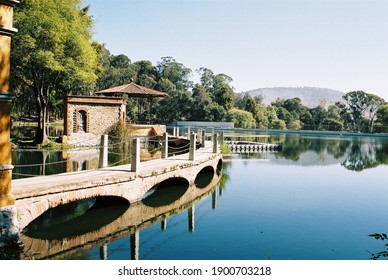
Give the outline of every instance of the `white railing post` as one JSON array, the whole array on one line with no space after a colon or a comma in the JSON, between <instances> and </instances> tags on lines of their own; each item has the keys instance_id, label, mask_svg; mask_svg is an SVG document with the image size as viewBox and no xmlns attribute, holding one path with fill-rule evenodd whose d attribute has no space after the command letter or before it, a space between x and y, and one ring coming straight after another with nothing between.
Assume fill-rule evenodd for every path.
<instances>
[{"instance_id":1,"label":"white railing post","mask_svg":"<svg viewBox=\"0 0 388 280\"><path fill-rule=\"evenodd\" d=\"M179 137L179 127L174 127L173 130L173 136L178 137Z\"/></svg>"},{"instance_id":2,"label":"white railing post","mask_svg":"<svg viewBox=\"0 0 388 280\"><path fill-rule=\"evenodd\" d=\"M162 146L162 158L166 159L167 157L168 159L168 133L164 132L166 133L163 133Z\"/></svg>"},{"instance_id":3,"label":"white railing post","mask_svg":"<svg viewBox=\"0 0 388 280\"><path fill-rule=\"evenodd\" d=\"M136 138L132 140L131 159L131 171L136 173L136 175L139 171L140 165L140 139L138 138Z\"/></svg>"},{"instance_id":4,"label":"white railing post","mask_svg":"<svg viewBox=\"0 0 388 280\"><path fill-rule=\"evenodd\" d=\"M218 153L219 151L218 139L218 135L219 134L215 133L213 135L213 153Z\"/></svg>"},{"instance_id":5,"label":"white railing post","mask_svg":"<svg viewBox=\"0 0 388 280\"><path fill-rule=\"evenodd\" d=\"M194 232L195 228L195 207L194 205L192 206L188 209L188 227L190 232Z\"/></svg>"},{"instance_id":6,"label":"white railing post","mask_svg":"<svg viewBox=\"0 0 388 280\"><path fill-rule=\"evenodd\" d=\"M204 148L205 146L205 131L203 128L201 135L202 133L201 138L201 147Z\"/></svg>"},{"instance_id":7,"label":"white railing post","mask_svg":"<svg viewBox=\"0 0 388 280\"><path fill-rule=\"evenodd\" d=\"M100 148L99 163L98 167L101 168L107 167L108 165L108 135L101 135Z\"/></svg>"},{"instance_id":8,"label":"white railing post","mask_svg":"<svg viewBox=\"0 0 388 280\"><path fill-rule=\"evenodd\" d=\"M139 249L140 245L139 238L140 238L139 234L139 230L135 229L137 230L132 234L130 236L130 248L131 260L139 260Z\"/></svg>"},{"instance_id":9,"label":"white railing post","mask_svg":"<svg viewBox=\"0 0 388 280\"><path fill-rule=\"evenodd\" d=\"M196 134L194 133L193 132L190 136L189 156L189 160L194 161L195 159L196 140Z\"/></svg>"}]
</instances>

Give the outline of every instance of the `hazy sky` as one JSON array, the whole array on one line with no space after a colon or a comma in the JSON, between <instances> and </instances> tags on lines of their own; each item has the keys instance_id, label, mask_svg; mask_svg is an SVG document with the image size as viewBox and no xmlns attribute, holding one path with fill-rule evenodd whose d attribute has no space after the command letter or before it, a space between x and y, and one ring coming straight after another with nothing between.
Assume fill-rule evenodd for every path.
<instances>
[{"instance_id":1,"label":"hazy sky","mask_svg":"<svg viewBox=\"0 0 388 280\"><path fill-rule=\"evenodd\" d=\"M264 87L289 86L309 86L330 88L345 92L360 90L379 95L388 101L388 0L209 0L84 0L85 4L90 4L90 13L95 21L95 39L104 44L113 55L125 54L134 62L141 60L149 60L155 65L163 56L170 56L194 72L201 67L210 68L215 74L224 73L234 79L232 84L237 92Z\"/></svg>"}]
</instances>

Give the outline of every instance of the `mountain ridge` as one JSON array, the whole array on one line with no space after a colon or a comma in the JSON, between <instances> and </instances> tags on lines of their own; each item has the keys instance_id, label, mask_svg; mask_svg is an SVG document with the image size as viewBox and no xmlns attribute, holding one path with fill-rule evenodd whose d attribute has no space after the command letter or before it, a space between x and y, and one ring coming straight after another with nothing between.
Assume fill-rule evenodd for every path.
<instances>
[{"instance_id":1,"label":"mountain ridge","mask_svg":"<svg viewBox=\"0 0 388 280\"><path fill-rule=\"evenodd\" d=\"M306 86L301 87L275 87L259 88L242 92L247 93L253 97L260 95L264 96L263 97L263 103L267 105L274 101L278 98L282 99L301 98L302 104L310 108L318 106L324 102L325 106L331 105L338 101L342 101L342 97L345 93L340 91L327 88L312 87Z\"/></svg>"}]
</instances>

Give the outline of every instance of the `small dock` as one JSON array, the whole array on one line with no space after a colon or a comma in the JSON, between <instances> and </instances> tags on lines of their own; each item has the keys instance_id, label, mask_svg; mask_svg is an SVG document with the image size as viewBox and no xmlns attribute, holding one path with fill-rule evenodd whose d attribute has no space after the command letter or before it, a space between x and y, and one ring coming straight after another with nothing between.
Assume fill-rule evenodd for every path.
<instances>
[{"instance_id":1,"label":"small dock","mask_svg":"<svg viewBox=\"0 0 388 280\"><path fill-rule=\"evenodd\" d=\"M229 147L231 151L231 153L244 153L265 152L276 152L282 150L282 146L279 144L274 144L264 143L245 141L225 141L225 142Z\"/></svg>"}]
</instances>

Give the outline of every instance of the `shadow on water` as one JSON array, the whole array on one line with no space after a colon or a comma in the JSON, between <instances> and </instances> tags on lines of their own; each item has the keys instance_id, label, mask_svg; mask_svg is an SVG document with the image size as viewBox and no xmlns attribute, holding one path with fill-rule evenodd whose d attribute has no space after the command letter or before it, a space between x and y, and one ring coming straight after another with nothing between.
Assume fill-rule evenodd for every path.
<instances>
[{"instance_id":1,"label":"shadow on water","mask_svg":"<svg viewBox=\"0 0 388 280\"><path fill-rule=\"evenodd\" d=\"M164 181L154 187L149 191L146 194L142 201L146 206L153 207L158 207L168 205L172 203L177 200L185 194L189 187L189 184L187 180L183 178L172 178Z\"/></svg>"},{"instance_id":2,"label":"shadow on water","mask_svg":"<svg viewBox=\"0 0 388 280\"><path fill-rule=\"evenodd\" d=\"M94 231L115 220L123 214L129 208L129 203L123 199L115 197L100 197L96 198L91 198L73 202L50 209L29 224L22 233L29 237L50 240L54 240L72 236L79 235Z\"/></svg>"},{"instance_id":3,"label":"shadow on water","mask_svg":"<svg viewBox=\"0 0 388 280\"><path fill-rule=\"evenodd\" d=\"M212 193L220 185L221 173L219 177L215 175L210 183L205 188L198 188L193 184L189 185L185 179L174 181L166 180L151 194L142 201L129 205L113 206L107 199L101 200L97 199L95 203L83 215L73 218L67 222L55 225L40 232L29 233L26 231L21 234L21 239L25 247L19 259L89 259L87 252L95 248L101 247L101 244L106 244L133 234L188 209L202 200ZM117 201L115 198L111 198L111 202ZM104 218L108 216L113 217L110 219Z\"/></svg>"}]
</instances>

